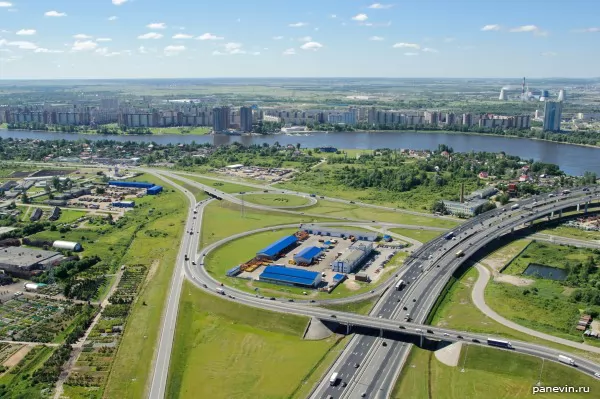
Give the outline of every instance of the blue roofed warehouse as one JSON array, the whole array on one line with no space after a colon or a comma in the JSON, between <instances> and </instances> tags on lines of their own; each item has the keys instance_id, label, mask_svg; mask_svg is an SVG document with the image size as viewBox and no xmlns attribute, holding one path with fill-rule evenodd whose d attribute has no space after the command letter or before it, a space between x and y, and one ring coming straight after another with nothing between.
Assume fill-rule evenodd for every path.
<instances>
[{"instance_id":1,"label":"blue roofed warehouse","mask_svg":"<svg viewBox=\"0 0 600 399\"><path fill-rule=\"evenodd\" d=\"M284 285L306 287L317 287L321 282L321 273L301 269L278 266L267 266L259 277L260 281Z\"/></svg>"},{"instance_id":2,"label":"blue roofed warehouse","mask_svg":"<svg viewBox=\"0 0 600 399\"><path fill-rule=\"evenodd\" d=\"M156 186L152 183L141 182L121 181L110 181L108 182L109 186L123 187L130 188L143 188L148 189L154 186Z\"/></svg>"},{"instance_id":3,"label":"blue roofed warehouse","mask_svg":"<svg viewBox=\"0 0 600 399\"><path fill-rule=\"evenodd\" d=\"M314 261L322 252L322 248L314 246L305 248L293 257L296 264L305 265L311 265Z\"/></svg>"},{"instance_id":4,"label":"blue roofed warehouse","mask_svg":"<svg viewBox=\"0 0 600 399\"><path fill-rule=\"evenodd\" d=\"M147 194L150 195L156 195L161 192L162 192L163 188L162 186L155 185L151 186L153 187L147 188Z\"/></svg>"},{"instance_id":5,"label":"blue roofed warehouse","mask_svg":"<svg viewBox=\"0 0 600 399\"><path fill-rule=\"evenodd\" d=\"M297 244L298 238L294 235L286 236L273 243L267 247L256 253L257 257L262 258L270 259L272 260L277 258L277 257Z\"/></svg>"}]
</instances>

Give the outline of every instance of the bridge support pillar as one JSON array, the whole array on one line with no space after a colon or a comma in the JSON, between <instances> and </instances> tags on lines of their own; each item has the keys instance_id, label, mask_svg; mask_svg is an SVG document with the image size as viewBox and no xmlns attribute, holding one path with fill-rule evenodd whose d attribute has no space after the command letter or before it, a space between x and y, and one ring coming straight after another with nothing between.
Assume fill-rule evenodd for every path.
<instances>
[{"instance_id":1,"label":"bridge support pillar","mask_svg":"<svg viewBox=\"0 0 600 399\"><path fill-rule=\"evenodd\" d=\"M383 337L383 330L381 327L380 332L380 337Z\"/></svg>"},{"instance_id":2,"label":"bridge support pillar","mask_svg":"<svg viewBox=\"0 0 600 399\"><path fill-rule=\"evenodd\" d=\"M561 208L559 216L561 219L563 215L563 211Z\"/></svg>"},{"instance_id":3,"label":"bridge support pillar","mask_svg":"<svg viewBox=\"0 0 600 399\"><path fill-rule=\"evenodd\" d=\"M579 213L580 209L580 205L578 202L577 206L577 210Z\"/></svg>"},{"instance_id":4,"label":"bridge support pillar","mask_svg":"<svg viewBox=\"0 0 600 399\"><path fill-rule=\"evenodd\" d=\"M346 330L346 335L349 335L350 333L350 323L347 323Z\"/></svg>"},{"instance_id":5,"label":"bridge support pillar","mask_svg":"<svg viewBox=\"0 0 600 399\"><path fill-rule=\"evenodd\" d=\"M420 348L423 348L424 344L423 342L424 338L424 337L421 333L420 338Z\"/></svg>"},{"instance_id":6,"label":"bridge support pillar","mask_svg":"<svg viewBox=\"0 0 600 399\"><path fill-rule=\"evenodd\" d=\"M588 209L589 202L586 202L585 204L584 213L586 213L587 215Z\"/></svg>"},{"instance_id":7,"label":"bridge support pillar","mask_svg":"<svg viewBox=\"0 0 600 399\"><path fill-rule=\"evenodd\" d=\"M554 216L554 212L553 210L549 216L549 219L552 219Z\"/></svg>"}]
</instances>

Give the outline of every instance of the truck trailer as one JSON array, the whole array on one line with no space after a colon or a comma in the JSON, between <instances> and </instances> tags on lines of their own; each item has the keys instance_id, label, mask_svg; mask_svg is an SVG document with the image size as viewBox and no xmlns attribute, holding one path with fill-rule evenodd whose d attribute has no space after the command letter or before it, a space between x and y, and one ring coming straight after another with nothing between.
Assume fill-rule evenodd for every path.
<instances>
[{"instance_id":1,"label":"truck trailer","mask_svg":"<svg viewBox=\"0 0 600 399\"><path fill-rule=\"evenodd\" d=\"M571 358L563 355L559 355L558 357L558 361L565 364L569 365L574 366L576 365L574 360Z\"/></svg>"},{"instance_id":2,"label":"truck trailer","mask_svg":"<svg viewBox=\"0 0 600 399\"><path fill-rule=\"evenodd\" d=\"M488 338L487 341L488 345L493 346L501 347L511 349L513 348L511 342L507 341L490 338Z\"/></svg>"},{"instance_id":3,"label":"truck trailer","mask_svg":"<svg viewBox=\"0 0 600 399\"><path fill-rule=\"evenodd\" d=\"M216 291L218 294L225 295L225 291L221 288L217 287L219 288L216 288Z\"/></svg>"},{"instance_id":4,"label":"truck trailer","mask_svg":"<svg viewBox=\"0 0 600 399\"><path fill-rule=\"evenodd\" d=\"M335 372L331 375L330 380L330 386L335 386L337 382L338 378L338 374L339 373Z\"/></svg>"}]
</instances>

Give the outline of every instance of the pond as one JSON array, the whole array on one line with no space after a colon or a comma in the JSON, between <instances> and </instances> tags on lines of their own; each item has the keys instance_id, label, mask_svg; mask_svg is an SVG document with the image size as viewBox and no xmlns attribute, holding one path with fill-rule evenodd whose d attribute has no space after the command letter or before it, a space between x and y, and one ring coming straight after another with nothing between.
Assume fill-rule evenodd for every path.
<instances>
[{"instance_id":1,"label":"pond","mask_svg":"<svg viewBox=\"0 0 600 399\"><path fill-rule=\"evenodd\" d=\"M523 273L523 275L532 276L547 279L558 281L562 281L566 279L567 275L568 275L567 270L549 266L535 263L530 263Z\"/></svg>"}]
</instances>

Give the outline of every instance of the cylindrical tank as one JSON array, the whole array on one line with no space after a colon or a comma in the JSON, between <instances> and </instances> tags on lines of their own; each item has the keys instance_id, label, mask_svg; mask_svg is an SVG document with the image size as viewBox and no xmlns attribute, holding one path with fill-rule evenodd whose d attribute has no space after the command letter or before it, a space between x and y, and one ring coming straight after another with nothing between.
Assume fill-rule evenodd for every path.
<instances>
[{"instance_id":1,"label":"cylindrical tank","mask_svg":"<svg viewBox=\"0 0 600 399\"><path fill-rule=\"evenodd\" d=\"M39 287L39 285L34 283L26 283L24 287L26 291L36 291Z\"/></svg>"}]
</instances>

